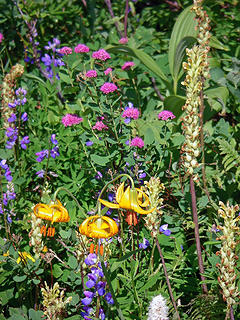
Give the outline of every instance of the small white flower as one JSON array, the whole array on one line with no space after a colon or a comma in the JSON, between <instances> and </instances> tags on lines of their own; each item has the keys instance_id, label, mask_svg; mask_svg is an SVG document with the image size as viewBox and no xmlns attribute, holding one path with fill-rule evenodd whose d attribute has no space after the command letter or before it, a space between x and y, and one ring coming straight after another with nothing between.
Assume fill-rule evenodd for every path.
<instances>
[{"instance_id":1,"label":"small white flower","mask_svg":"<svg viewBox=\"0 0 240 320\"><path fill-rule=\"evenodd\" d=\"M148 319L146 320L169 320L168 315L168 308L166 304L166 300L164 299L162 295L157 295L159 296L154 297L151 302L149 306Z\"/></svg>"}]
</instances>

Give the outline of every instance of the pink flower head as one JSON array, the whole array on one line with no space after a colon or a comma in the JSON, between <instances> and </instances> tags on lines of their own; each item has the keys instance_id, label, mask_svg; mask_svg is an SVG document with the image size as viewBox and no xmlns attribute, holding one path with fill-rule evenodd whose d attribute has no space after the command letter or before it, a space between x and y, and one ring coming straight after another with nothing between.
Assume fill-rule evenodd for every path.
<instances>
[{"instance_id":1,"label":"pink flower head","mask_svg":"<svg viewBox=\"0 0 240 320\"><path fill-rule=\"evenodd\" d=\"M144 146L144 142L140 137L136 137L132 139L130 146L136 146L140 148L143 148Z\"/></svg>"},{"instance_id":2,"label":"pink flower head","mask_svg":"<svg viewBox=\"0 0 240 320\"><path fill-rule=\"evenodd\" d=\"M86 77L89 78L93 78L97 77L97 72L94 70L90 70L86 72Z\"/></svg>"},{"instance_id":3,"label":"pink flower head","mask_svg":"<svg viewBox=\"0 0 240 320\"><path fill-rule=\"evenodd\" d=\"M158 119L161 120L168 120L169 118L172 119L176 118L176 117L172 112L167 110L165 110L161 111L158 115Z\"/></svg>"},{"instance_id":4,"label":"pink flower head","mask_svg":"<svg viewBox=\"0 0 240 320\"><path fill-rule=\"evenodd\" d=\"M111 58L111 57L108 52L107 53L104 49L100 49L100 50L93 52L92 57L92 58L97 59L103 61L104 61Z\"/></svg>"},{"instance_id":5,"label":"pink flower head","mask_svg":"<svg viewBox=\"0 0 240 320\"><path fill-rule=\"evenodd\" d=\"M108 128L107 124L106 126L102 121L97 121L95 125L94 124L93 129L95 129L99 131L102 131L103 129L107 130Z\"/></svg>"},{"instance_id":6,"label":"pink flower head","mask_svg":"<svg viewBox=\"0 0 240 320\"><path fill-rule=\"evenodd\" d=\"M0 33L0 43L1 43L4 37L2 33Z\"/></svg>"},{"instance_id":7,"label":"pink flower head","mask_svg":"<svg viewBox=\"0 0 240 320\"><path fill-rule=\"evenodd\" d=\"M89 49L86 45L82 44L78 44L75 48L75 50L74 48L75 53L85 53L89 52Z\"/></svg>"},{"instance_id":8,"label":"pink flower head","mask_svg":"<svg viewBox=\"0 0 240 320\"><path fill-rule=\"evenodd\" d=\"M128 70L132 67L135 66L135 63L130 61L127 62L126 61L122 67L122 70Z\"/></svg>"},{"instance_id":9,"label":"pink flower head","mask_svg":"<svg viewBox=\"0 0 240 320\"><path fill-rule=\"evenodd\" d=\"M107 75L112 72L112 68L107 68L104 72L105 75Z\"/></svg>"},{"instance_id":10,"label":"pink flower head","mask_svg":"<svg viewBox=\"0 0 240 320\"><path fill-rule=\"evenodd\" d=\"M126 44L128 42L128 38L126 37L124 37L120 39L119 42L121 44Z\"/></svg>"},{"instance_id":11,"label":"pink flower head","mask_svg":"<svg viewBox=\"0 0 240 320\"><path fill-rule=\"evenodd\" d=\"M119 88L113 83L112 83L107 82L103 84L100 89L103 93L107 94L115 91Z\"/></svg>"},{"instance_id":12,"label":"pink flower head","mask_svg":"<svg viewBox=\"0 0 240 320\"><path fill-rule=\"evenodd\" d=\"M77 116L72 114L66 114L62 119L62 123L63 123L65 127L70 126L77 124L78 124L83 121L83 118Z\"/></svg>"},{"instance_id":13,"label":"pink flower head","mask_svg":"<svg viewBox=\"0 0 240 320\"><path fill-rule=\"evenodd\" d=\"M72 48L68 47L67 48L66 46L61 48L57 51L61 54L67 55L72 54Z\"/></svg>"},{"instance_id":14,"label":"pink flower head","mask_svg":"<svg viewBox=\"0 0 240 320\"><path fill-rule=\"evenodd\" d=\"M128 123L132 120L130 119L138 119L139 117L139 110L136 108L134 108L132 103L130 101L128 104L128 107L126 107L122 115L123 118L125 118L124 122L127 123Z\"/></svg>"}]
</instances>

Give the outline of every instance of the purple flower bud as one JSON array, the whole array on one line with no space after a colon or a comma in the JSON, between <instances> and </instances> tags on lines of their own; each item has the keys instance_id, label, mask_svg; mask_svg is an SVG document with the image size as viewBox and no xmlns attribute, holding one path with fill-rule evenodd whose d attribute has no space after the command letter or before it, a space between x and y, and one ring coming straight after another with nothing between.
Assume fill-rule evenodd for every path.
<instances>
[{"instance_id":1,"label":"purple flower bud","mask_svg":"<svg viewBox=\"0 0 240 320\"><path fill-rule=\"evenodd\" d=\"M28 120L28 115L25 111L21 116L21 120L24 122Z\"/></svg>"},{"instance_id":2,"label":"purple flower bud","mask_svg":"<svg viewBox=\"0 0 240 320\"><path fill-rule=\"evenodd\" d=\"M50 152L46 149L44 150L43 150L34 154L37 156L36 160L37 162L41 162L45 159L43 158L47 158L48 156L48 152Z\"/></svg>"},{"instance_id":3,"label":"purple flower bud","mask_svg":"<svg viewBox=\"0 0 240 320\"><path fill-rule=\"evenodd\" d=\"M55 146L50 152L51 157L54 159L58 156L60 155L58 151L59 150L58 146Z\"/></svg>"},{"instance_id":4,"label":"purple flower bud","mask_svg":"<svg viewBox=\"0 0 240 320\"><path fill-rule=\"evenodd\" d=\"M30 137L26 136L20 141L21 148L25 150L27 149L27 144L31 143L30 142L29 138Z\"/></svg>"},{"instance_id":5,"label":"purple flower bud","mask_svg":"<svg viewBox=\"0 0 240 320\"><path fill-rule=\"evenodd\" d=\"M5 173L5 177L7 181L12 181L12 179L13 179L11 175L11 171L9 170L8 169Z\"/></svg>"},{"instance_id":6,"label":"purple flower bud","mask_svg":"<svg viewBox=\"0 0 240 320\"><path fill-rule=\"evenodd\" d=\"M167 230L168 226L168 224L163 224L165 225L160 226L159 231L165 235L168 236L172 233L171 232L168 228Z\"/></svg>"},{"instance_id":7,"label":"purple flower bud","mask_svg":"<svg viewBox=\"0 0 240 320\"><path fill-rule=\"evenodd\" d=\"M44 177L45 171L43 170L39 170L41 171L36 172L36 174L39 178L43 178Z\"/></svg>"},{"instance_id":8,"label":"purple flower bud","mask_svg":"<svg viewBox=\"0 0 240 320\"><path fill-rule=\"evenodd\" d=\"M87 305L88 305L92 302L92 298L86 298L88 297L84 298L81 300L82 304L86 306Z\"/></svg>"},{"instance_id":9,"label":"purple flower bud","mask_svg":"<svg viewBox=\"0 0 240 320\"><path fill-rule=\"evenodd\" d=\"M9 124L10 123L15 122L17 118L16 115L17 114L12 113L8 119Z\"/></svg>"},{"instance_id":10,"label":"purple flower bud","mask_svg":"<svg viewBox=\"0 0 240 320\"><path fill-rule=\"evenodd\" d=\"M97 261L97 255L93 253L90 253L87 257L84 262L85 262L86 265L94 265Z\"/></svg>"},{"instance_id":11,"label":"purple flower bud","mask_svg":"<svg viewBox=\"0 0 240 320\"><path fill-rule=\"evenodd\" d=\"M145 249L150 245L149 241L145 238L143 239L143 243L140 243L139 246L140 249Z\"/></svg>"},{"instance_id":12,"label":"purple flower bud","mask_svg":"<svg viewBox=\"0 0 240 320\"><path fill-rule=\"evenodd\" d=\"M104 298L108 304L109 304L113 305L114 303L114 301L110 292L108 294L107 292Z\"/></svg>"},{"instance_id":13,"label":"purple flower bud","mask_svg":"<svg viewBox=\"0 0 240 320\"><path fill-rule=\"evenodd\" d=\"M58 143L57 139L56 138L56 134L52 134L51 137L51 142L55 145L59 144Z\"/></svg>"},{"instance_id":14,"label":"purple flower bud","mask_svg":"<svg viewBox=\"0 0 240 320\"><path fill-rule=\"evenodd\" d=\"M96 286L97 290L99 295L102 296L105 294L105 289L106 283L102 281L99 281Z\"/></svg>"},{"instance_id":15,"label":"purple flower bud","mask_svg":"<svg viewBox=\"0 0 240 320\"><path fill-rule=\"evenodd\" d=\"M94 143L90 140L85 143L87 147L88 146L92 146L93 144Z\"/></svg>"}]
</instances>

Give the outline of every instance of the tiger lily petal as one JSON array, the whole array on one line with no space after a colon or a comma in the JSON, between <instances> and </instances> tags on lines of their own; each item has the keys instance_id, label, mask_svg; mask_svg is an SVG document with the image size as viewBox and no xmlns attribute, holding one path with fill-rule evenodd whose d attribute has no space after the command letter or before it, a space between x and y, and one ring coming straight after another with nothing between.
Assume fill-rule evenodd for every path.
<instances>
[{"instance_id":1,"label":"tiger lily petal","mask_svg":"<svg viewBox=\"0 0 240 320\"><path fill-rule=\"evenodd\" d=\"M109 238L116 234L118 231L118 227L115 221L112 219L108 217L95 215L88 218L83 221L79 228L79 232L82 234L92 238Z\"/></svg>"},{"instance_id":2,"label":"tiger lily petal","mask_svg":"<svg viewBox=\"0 0 240 320\"><path fill-rule=\"evenodd\" d=\"M140 214L147 214L152 212L156 209L154 208L147 210L142 209L142 207L146 207L150 205L149 197L144 193L142 189L137 188L135 189L131 189L129 185L124 192L124 181L119 187L116 194L116 198L117 204L109 202L100 198L99 201L101 203L107 207L114 209L116 208L120 208L128 210L132 210Z\"/></svg>"}]
</instances>

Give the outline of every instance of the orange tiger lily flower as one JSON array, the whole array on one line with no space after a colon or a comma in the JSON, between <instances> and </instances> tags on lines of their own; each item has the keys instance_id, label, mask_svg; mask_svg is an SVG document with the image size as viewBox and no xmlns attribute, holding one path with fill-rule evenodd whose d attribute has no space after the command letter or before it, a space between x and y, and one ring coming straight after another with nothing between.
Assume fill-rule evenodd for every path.
<instances>
[{"instance_id":1,"label":"orange tiger lily flower","mask_svg":"<svg viewBox=\"0 0 240 320\"><path fill-rule=\"evenodd\" d=\"M131 189L129 185L124 191L124 181L119 187L117 190L116 196L116 200L117 204L109 202L100 198L99 201L101 203L105 206L109 208L115 209L115 208L119 209L123 209L132 210L137 213L142 214L148 214L154 211L156 209L154 208L148 210L144 210L143 207L147 207L150 203L149 198L142 190L142 189L137 188L135 189Z\"/></svg>"},{"instance_id":2,"label":"orange tiger lily flower","mask_svg":"<svg viewBox=\"0 0 240 320\"><path fill-rule=\"evenodd\" d=\"M56 203L49 205L47 205L42 203L36 204L33 210L33 211L37 218L38 218L49 221L50 221L52 225L54 222L68 222L70 219L68 212L63 206L59 200L56 200ZM45 237L46 235L46 231L48 237L53 237L55 233L55 228L53 227L49 227L48 229L48 233L47 230L47 226L43 226L42 225L41 232Z\"/></svg>"},{"instance_id":3,"label":"orange tiger lily flower","mask_svg":"<svg viewBox=\"0 0 240 320\"><path fill-rule=\"evenodd\" d=\"M88 218L83 221L79 228L79 232L82 234L92 238L109 238L113 236L117 233L118 233L118 227L115 221L109 217L105 216L103 216L95 215Z\"/></svg>"}]
</instances>

